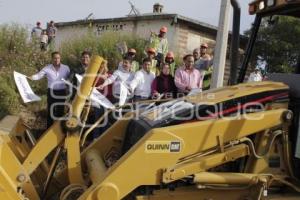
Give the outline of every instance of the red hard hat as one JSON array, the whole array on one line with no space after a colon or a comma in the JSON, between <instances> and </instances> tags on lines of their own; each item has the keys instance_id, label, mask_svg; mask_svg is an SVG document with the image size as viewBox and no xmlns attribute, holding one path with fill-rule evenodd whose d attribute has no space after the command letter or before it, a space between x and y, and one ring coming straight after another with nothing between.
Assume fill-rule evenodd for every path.
<instances>
[{"instance_id":1,"label":"red hard hat","mask_svg":"<svg viewBox=\"0 0 300 200\"><path fill-rule=\"evenodd\" d=\"M208 44L206 43L202 43L200 47L208 48Z\"/></svg>"},{"instance_id":2,"label":"red hard hat","mask_svg":"<svg viewBox=\"0 0 300 200\"><path fill-rule=\"evenodd\" d=\"M136 50L134 48L130 48L129 47L128 52L136 54Z\"/></svg>"},{"instance_id":3,"label":"red hard hat","mask_svg":"<svg viewBox=\"0 0 300 200\"><path fill-rule=\"evenodd\" d=\"M166 58L173 58L174 60L174 53L173 52L169 52L166 54Z\"/></svg>"},{"instance_id":4,"label":"red hard hat","mask_svg":"<svg viewBox=\"0 0 300 200\"><path fill-rule=\"evenodd\" d=\"M152 53L154 53L155 55L156 51L154 48L149 48L148 47L147 52Z\"/></svg>"},{"instance_id":5,"label":"red hard hat","mask_svg":"<svg viewBox=\"0 0 300 200\"><path fill-rule=\"evenodd\" d=\"M160 32L165 33L168 31L167 27L166 26L162 26L160 30Z\"/></svg>"}]
</instances>

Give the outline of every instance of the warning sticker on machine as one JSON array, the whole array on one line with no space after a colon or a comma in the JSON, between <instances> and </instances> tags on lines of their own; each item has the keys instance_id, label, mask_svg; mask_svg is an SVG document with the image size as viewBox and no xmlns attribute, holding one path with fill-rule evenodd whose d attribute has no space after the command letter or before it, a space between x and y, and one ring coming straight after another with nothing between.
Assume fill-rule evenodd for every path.
<instances>
[{"instance_id":1,"label":"warning sticker on machine","mask_svg":"<svg viewBox=\"0 0 300 200\"><path fill-rule=\"evenodd\" d=\"M147 141L146 144L145 149L146 153L177 153L181 151L181 145L180 141Z\"/></svg>"}]
</instances>

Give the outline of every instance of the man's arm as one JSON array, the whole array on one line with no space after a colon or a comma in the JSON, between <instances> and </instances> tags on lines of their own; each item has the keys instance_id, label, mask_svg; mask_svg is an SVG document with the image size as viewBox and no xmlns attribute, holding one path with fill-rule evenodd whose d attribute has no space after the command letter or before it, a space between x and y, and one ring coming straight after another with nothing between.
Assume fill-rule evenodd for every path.
<instances>
[{"instance_id":1,"label":"man's arm","mask_svg":"<svg viewBox=\"0 0 300 200\"><path fill-rule=\"evenodd\" d=\"M203 70L199 71L197 70L199 74L199 80L198 87L202 89L203 85L203 80L205 75L205 71L201 71Z\"/></svg>"},{"instance_id":2,"label":"man's arm","mask_svg":"<svg viewBox=\"0 0 300 200\"><path fill-rule=\"evenodd\" d=\"M37 73L31 76L30 79L33 80L39 80L43 78L46 74L46 72L45 67Z\"/></svg>"},{"instance_id":3,"label":"man's arm","mask_svg":"<svg viewBox=\"0 0 300 200\"><path fill-rule=\"evenodd\" d=\"M116 71L108 78L107 78L101 86L102 87L104 87L111 84L116 81L117 77L119 76L117 71Z\"/></svg>"},{"instance_id":4,"label":"man's arm","mask_svg":"<svg viewBox=\"0 0 300 200\"><path fill-rule=\"evenodd\" d=\"M168 52L168 41L165 37L165 41L163 46L163 50L164 58L162 59L165 59L165 57Z\"/></svg>"},{"instance_id":5,"label":"man's arm","mask_svg":"<svg viewBox=\"0 0 300 200\"><path fill-rule=\"evenodd\" d=\"M142 77L142 75L140 71L139 71L137 72L136 73L133 80L130 82L129 87L131 90L132 93L139 84Z\"/></svg>"},{"instance_id":6,"label":"man's arm","mask_svg":"<svg viewBox=\"0 0 300 200\"><path fill-rule=\"evenodd\" d=\"M177 71L176 69L174 80L176 87L183 91L185 91L187 86L183 83L181 74L179 68Z\"/></svg>"}]
</instances>

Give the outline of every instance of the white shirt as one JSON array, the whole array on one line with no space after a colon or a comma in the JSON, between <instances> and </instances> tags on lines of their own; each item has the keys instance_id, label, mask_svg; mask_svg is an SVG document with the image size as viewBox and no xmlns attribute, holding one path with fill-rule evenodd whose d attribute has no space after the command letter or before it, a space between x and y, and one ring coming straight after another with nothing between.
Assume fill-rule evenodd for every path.
<instances>
[{"instance_id":1,"label":"white shirt","mask_svg":"<svg viewBox=\"0 0 300 200\"><path fill-rule=\"evenodd\" d=\"M48 88L50 89L57 90L61 90L66 88L66 85L64 81L61 80L64 79L68 79L70 72L70 70L68 66L66 65L60 64L60 66L57 71L52 64L50 64L46 66L40 71L36 74L32 76L32 79L35 80L39 80L46 76L48 81Z\"/></svg>"},{"instance_id":2,"label":"white shirt","mask_svg":"<svg viewBox=\"0 0 300 200\"><path fill-rule=\"evenodd\" d=\"M155 75L153 72L147 73L144 69L140 69L142 70L137 71L134 78L130 84L130 88L134 91L134 95L143 97L148 98L151 96L151 85L154 79L155 79Z\"/></svg>"},{"instance_id":3,"label":"white shirt","mask_svg":"<svg viewBox=\"0 0 300 200\"><path fill-rule=\"evenodd\" d=\"M249 77L248 80L248 82L257 82L262 81L262 75L258 72L259 73L252 72Z\"/></svg>"},{"instance_id":4,"label":"white shirt","mask_svg":"<svg viewBox=\"0 0 300 200\"><path fill-rule=\"evenodd\" d=\"M113 83L113 95L115 96L119 96L120 92L120 83L123 82L128 85L132 81L134 77L134 73L133 72L124 70L124 69L125 68L121 67L115 71L114 72L108 79L107 78L103 84L103 86L105 86L109 85Z\"/></svg>"},{"instance_id":5,"label":"white shirt","mask_svg":"<svg viewBox=\"0 0 300 200\"><path fill-rule=\"evenodd\" d=\"M41 43L43 43L47 44L48 42L48 35L43 35L45 34L41 35Z\"/></svg>"}]
</instances>

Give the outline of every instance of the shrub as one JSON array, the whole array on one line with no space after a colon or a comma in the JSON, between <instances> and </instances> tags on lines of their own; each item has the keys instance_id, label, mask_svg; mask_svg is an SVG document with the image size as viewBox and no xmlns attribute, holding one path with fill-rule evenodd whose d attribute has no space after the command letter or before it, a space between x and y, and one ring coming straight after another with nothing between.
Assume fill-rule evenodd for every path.
<instances>
[{"instance_id":1,"label":"shrub","mask_svg":"<svg viewBox=\"0 0 300 200\"><path fill-rule=\"evenodd\" d=\"M14 24L9 25L0 25L0 73L1 77L0 84L0 94L1 98L0 109L0 118L7 114L15 114L19 112L22 104L31 112L31 107L27 104L23 104L22 100L19 95L13 78L13 71L17 71L27 75L31 75L38 71L44 65L49 62L49 53L45 53L40 51L39 47L35 41L31 41L28 32L26 28L20 25ZM31 83L32 88L37 94L41 96L45 95L46 91L46 81L45 81ZM44 109L46 104L45 99L44 101L36 103L39 109Z\"/></svg>"},{"instance_id":2,"label":"shrub","mask_svg":"<svg viewBox=\"0 0 300 200\"><path fill-rule=\"evenodd\" d=\"M62 58L64 62L72 68L75 68L80 65L80 60L81 52L85 50L89 50L94 54L99 55L103 57L108 60L108 65L110 70L114 70L118 64L122 59L122 55L117 49L117 44L124 42L126 42L128 48L135 48L137 51L137 60L141 61L144 56L144 49L146 45L146 40L141 38L137 38L136 36L117 33L115 32L107 32L99 37L91 33L86 34L84 37L78 38L68 41L64 42L61 46L60 50L62 53Z\"/></svg>"},{"instance_id":3,"label":"shrub","mask_svg":"<svg viewBox=\"0 0 300 200\"><path fill-rule=\"evenodd\" d=\"M3 118L5 115L10 114L17 114L20 107L19 106L19 99L18 95L10 85L7 80L4 79L6 78L0 77L0 100L1 98L0 105L0 118Z\"/></svg>"}]
</instances>

